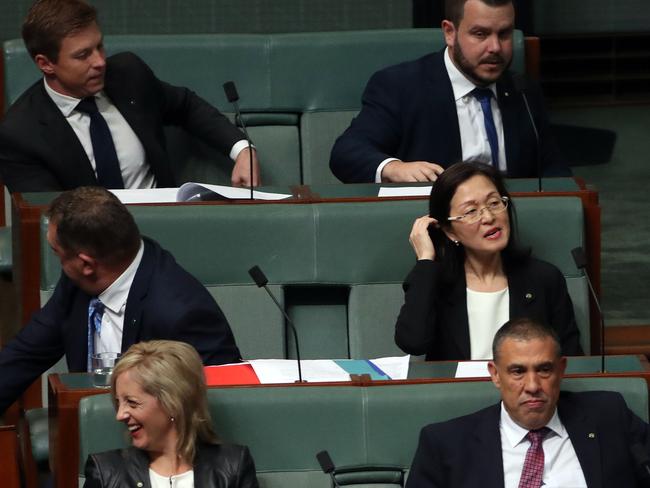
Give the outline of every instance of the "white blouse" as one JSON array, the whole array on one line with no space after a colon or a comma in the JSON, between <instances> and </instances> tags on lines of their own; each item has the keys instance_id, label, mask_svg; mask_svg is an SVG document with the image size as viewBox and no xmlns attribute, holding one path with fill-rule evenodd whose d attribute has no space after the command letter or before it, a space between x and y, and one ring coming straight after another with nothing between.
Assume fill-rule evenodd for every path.
<instances>
[{"instance_id":1,"label":"white blouse","mask_svg":"<svg viewBox=\"0 0 650 488\"><path fill-rule=\"evenodd\" d=\"M150 480L152 488L194 488L194 479L193 470L169 477L170 476L163 476L150 469L149 470Z\"/></svg>"},{"instance_id":2,"label":"white blouse","mask_svg":"<svg viewBox=\"0 0 650 488\"><path fill-rule=\"evenodd\" d=\"M492 359L492 352L491 347L495 334L502 325L509 320L509 289L507 288L496 292L479 292L467 288L467 305L471 354L471 360L479 360Z\"/></svg>"}]
</instances>

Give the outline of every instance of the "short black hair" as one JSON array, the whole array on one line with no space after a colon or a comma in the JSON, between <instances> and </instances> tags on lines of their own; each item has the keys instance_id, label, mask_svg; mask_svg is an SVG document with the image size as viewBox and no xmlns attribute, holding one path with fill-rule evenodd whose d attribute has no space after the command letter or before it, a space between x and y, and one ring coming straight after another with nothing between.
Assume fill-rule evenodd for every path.
<instances>
[{"instance_id":1,"label":"short black hair","mask_svg":"<svg viewBox=\"0 0 650 488\"><path fill-rule=\"evenodd\" d=\"M464 7L467 0L445 0L445 19L450 21L456 26L458 26L464 16ZM479 0L484 4L495 7L512 4L513 0Z\"/></svg>"},{"instance_id":2,"label":"short black hair","mask_svg":"<svg viewBox=\"0 0 650 488\"><path fill-rule=\"evenodd\" d=\"M139 250L141 239L139 230L131 214L115 195L101 187L80 187L62 193L52 201L46 213L51 223L57 226L56 241L65 253L75 254L85 252L94 258L110 265L123 264L133 259Z\"/></svg>"},{"instance_id":3,"label":"short black hair","mask_svg":"<svg viewBox=\"0 0 650 488\"><path fill-rule=\"evenodd\" d=\"M557 358L561 357L561 347L558 335L555 330L540 322L528 317L521 317L512 319L505 323L497 332L493 340L492 347L492 352L493 360L497 361L501 346L506 339L511 339L521 341L529 341L533 339L542 339L551 338L555 345Z\"/></svg>"}]
</instances>

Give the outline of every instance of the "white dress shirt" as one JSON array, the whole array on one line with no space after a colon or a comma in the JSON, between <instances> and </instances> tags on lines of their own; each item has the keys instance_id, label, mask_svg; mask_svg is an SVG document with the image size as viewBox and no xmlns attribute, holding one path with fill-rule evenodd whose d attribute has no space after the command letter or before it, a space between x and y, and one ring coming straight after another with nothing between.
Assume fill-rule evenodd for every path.
<instances>
[{"instance_id":1,"label":"white dress shirt","mask_svg":"<svg viewBox=\"0 0 650 488\"><path fill-rule=\"evenodd\" d=\"M492 359L492 343L497 331L509 318L509 288L495 292L479 292L467 288L467 305L470 343L471 359L474 360Z\"/></svg>"},{"instance_id":2,"label":"white dress shirt","mask_svg":"<svg viewBox=\"0 0 650 488\"><path fill-rule=\"evenodd\" d=\"M551 430L543 441L544 459L544 470L542 486L546 488L586 488L587 486L581 467L568 433L560 420L556 410L554 414L546 426ZM501 444L502 448L505 488L518 488L522 470L530 441L526 438L528 431L517 424L510 416L502 403L501 406L500 425Z\"/></svg>"},{"instance_id":3,"label":"white dress shirt","mask_svg":"<svg viewBox=\"0 0 650 488\"><path fill-rule=\"evenodd\" d=\"M138 268L142 259L144 250L144 243L141 242L140 247L136 256L132 262L127 268L116 280L98 296L99 300L103 303L105 307L101 323L100 333L95 332L94 336L95 352L121 352L122 339L126 304L131 286Z\"/></svg>"},{"instance_id":4,"label":"white dress shirt","mask_svg":"<svg viewBox=\"0 0 650 488\"><path fill-rule=\"evenodd\" d=\"M95 95L96 104L99 111L106 121L113 139L125 189L140 189L155 188L157 184L149 163L145 164L146 156L144 148L138 137L119 111L105 93L101 91ZM61 94L50 87L44 77L43 82L47 93L57 106L72 128L83 147L96 175L96 166L90 134L90 116L75 109L80 99ZM242 150L248 147L248 142L245 139L235 142L228 156L234 161Z\"/></svg>"},{"instance_id":5,"label":"white dress shirt","mask_svg":"<svg viewBox=\"0 0 650 488\"><path fill-rule=\"evenodd\" d=\"M150 468L149 471L151 487L154 488L194 488L194 478L193 469L184 473L170 477L160 475Z\"/></svg>"},{"instance_id":6,"label":"white dress shirt","mask_svg":"<svg viewBox=\"0 0 650 488\"><path fill-rule=\"evenodd\" d=\"M471 93L477 86L466 78L460 70L455 66L450 57L448 47L443 55L445 65L453 90L458 119L462 151L462 160L466 162L477 161L491 164L491 151L485 128L483 114L480 103ZM507 169L502 117L498 105L496 87L494 83L487 87L494 93L491 103L494 121L498 137L499 151L499 170L504 173ZM376 171L375 181L381 184L381 173L386 164L398 158L388 158L381 162ZM436 160L430 162L440 164Z\"/></svg>"}]
</instances>

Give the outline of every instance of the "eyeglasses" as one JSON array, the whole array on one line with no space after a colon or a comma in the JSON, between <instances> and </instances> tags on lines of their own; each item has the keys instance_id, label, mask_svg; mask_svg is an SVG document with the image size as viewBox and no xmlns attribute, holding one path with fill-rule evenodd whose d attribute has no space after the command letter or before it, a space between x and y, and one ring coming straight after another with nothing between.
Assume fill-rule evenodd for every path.
<instances>
[{"instance_id":1,"label":"eyeglasses","mask_svg":"<svg viewBox=\"0 0 650 488\"><path fill-rule=\"evenodd\" d=\"M493 215L501 213L507 209L509 202L509 198L505 196L492 198L488 200L485 206L481 208L471 208L462 215L460 216L452 216L448 217L447 221L456 221L463 222L467 224L472 224L478 222L482 217L484 211L488 210Z\"/></svg>"}]
</instances>

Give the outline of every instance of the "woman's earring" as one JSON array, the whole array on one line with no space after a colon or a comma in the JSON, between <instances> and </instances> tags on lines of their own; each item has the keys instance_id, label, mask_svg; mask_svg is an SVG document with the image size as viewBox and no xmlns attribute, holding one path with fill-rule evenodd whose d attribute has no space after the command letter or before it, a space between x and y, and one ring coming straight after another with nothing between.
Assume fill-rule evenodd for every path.
<instances>
[{"instance_id":1,"label":"woman's earring","mask_svg":"<svg viewBox=\"0 0 650 488\"><path fill-rule=\"evenodd\" d=\"M171 418L170 416L170 421L173 422L175 422L175 418L172 416Z\"/></svg>"},{"instance_id":2,"label":"woman's earring","mask_svg":"<svg viewBox=\"0 0 650 488\"><path fill-rule=\"evenodd\" d=\"M452 241L457 248L460 244L458 240L456 240L452 239Z\"/></svg>"}]
</instances>

